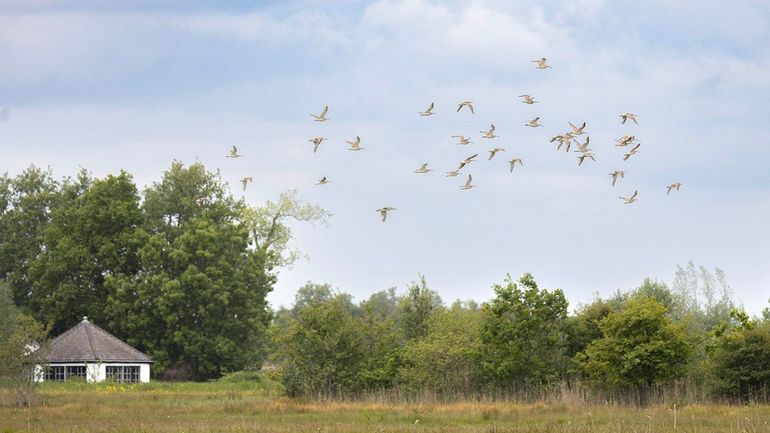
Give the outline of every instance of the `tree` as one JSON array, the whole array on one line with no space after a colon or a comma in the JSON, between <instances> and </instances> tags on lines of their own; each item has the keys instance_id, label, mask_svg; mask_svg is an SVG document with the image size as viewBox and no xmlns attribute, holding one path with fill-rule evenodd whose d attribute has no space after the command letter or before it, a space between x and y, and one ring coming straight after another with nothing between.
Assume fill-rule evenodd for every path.
<instances>
[{"instance_id":1,"label":"tree","mask_svg":"<svg viewBox=\"0 0 770 433\"><path fill-rule=\"evenodd\" d=\"M507 275L504 285L494 285L495 299L483 305L481 327L482 367L489 382L503 388L512 387L519 388L540 387L545 386L563 377L566 366L565 352L566 348L566 323L568 303L561 290L548 291L539 289L531 274L525 273L516 283Z\"/></svg>"},{"instance_id":2,"label":"tree","mask_svg":"<svg viewBox=\"0 0 770 433\"><path fill-rule=\"evenodd\" d=\"M751 319L743 311L733 310L731 324L725 324L724 329L717 332L716 339L713 349L709 351L709 369L715 392L719 395L738 400L747 401L754 397L766 395L770 388L770 321L766 319L762 320Z\"/></svg>"},{"instance_id":3,"label":"tree","mask_svg":"<svg viewBox=\"0 0 770 433\"><path fill-rule=\"evenodd\" d=\"M656 300L645 296L638 295L629 300L622 310L612 312L599 322L602 338L592 341L583 352L578 353L575 358L586 376L595 384L609 390L628 388L635 388L643 399L647 389L653 385L666 383L680 378L685 374L691 349L687 341L683 326L673 323L667 315L665 306Z\"/></svg>"},{"instance_id":4,"label":"tree","mask_svg":"<svg viewBox=\"0 0 770 433\"><path fill-rule=\"evenodd\" d=\"M397 323L397 318L396 314L397 302L394 289L373 293L366 301L362 302L359 308L360 313L356 319L356 324L361 334L364 353L359 379L361 386L364 390L375 390L388 388L396 383L397 372L402 363L401 355L402 343L402 335Z\"/></svg>"},{"instance_id":5,"label":"tree","mask_svg":"<svg viewBox=\"0 0 770 433\"><path fill-rule=\"evenodd\" d=\"M139 205L139 196L131 176L125 172L102 179L92 179L87 172L82 171L75 181L66 181L62 187L62 201L51 213L51 221L44 230L43 242L46 247L32 262L29 272L33 285L32 303L36 306L38 317L49 325L52 334L56 335L75 325L82 316L88 316L98 323L106 323L108 319L103 309L111 295L105 285L105 277L109 275L134 275L138 269L137 251L140 246L134 233L141 224L143 219Z\"/></svg>"},{"instance_id":6,"label":"tree","mask_svg":"<svg viewBox=\"0 0 770 433\"><path fill-rule=\"evenodd\" d=\"M479 365L481 350L480 330L481 318L481 311L462 308L436 308L431 314L427 322L427 333L423 338L409 341L403 349L403 366L398 370L399 382L408 389L416 391L429 390L442 395L466 395L479 389L481 382L481 372Z\"/></svg>"},{"instance_id":7,"label":"tree","mask_svg":"<svg viewBox=\"0 0 770 433\"><path fill-rule=\"evenodd\" d=\"M264 270L269 273L281 267L291 266L300 256L299 251L288 246L292 236L291 228L287 223L291 220L308 222L312 223L319 222L326 224L326 220L332 214L318 206L303 202L297 198L297 190L281 193L277 202L268 201L260 208L244 207L241 213L241 218L250 233L251 240L260 256L264 258Z\"/></svg>"},{"instance_id":8,"label":"tree","mask_svg":"<svg viewBox=\"0 0 770 433\"><path fill-rule=\"evenodd\" d=\"M730 311L735 307L732 298L732 290L726 280L724 273L721 269L716 268L713 274L701 265L696 266L691 260L686 269L678 265L673 286L678 309L671 311L678 320L688 316L697 333L707 332L719 324L729 319Z\"/></svg>"},{"instance_id":9,"label":"tree","mask_svg":"<svg viewBox=\"0 0 770 433\"><path fill-rule=\"evenodd\" d=\"M146 218L143 226L135 232L135 242L142 247L137 252L140 271L135 274L108 275L104 283L113 294L106 309L111 330L154 358L156 371L199 380L217 377L223 372L259 366L263 360L266 341L266 330L270 317L265 298L275 280L264 272L262 250L250 248L249 227L240 220L244 206L231 197L218 175L208 172L200 163L185 167L176 161L159 182L146 189L142 209Z\"/></svg>"},{"instance_id":10,"label":"tree","mask_svg":"<svg viewBox=\"0 0 770 433\"><path fill-rule=\"evenodd\" d=\"M4 280L11 286L15 303L30 314L36 311L35 307L30 305L33 292L33 281L29 275L29 266L40 252L44 250L43 234L50 221L51 211L58 205L60 184L53 180L50 168L46 170L31 166L13 179L6 174L0 177L0 279Z\"/></svg>"},{"instance_id":11,"label":"tree","mask_svg":"<svg viewBox=\"0 0 770 433\"><path fill-rule=\"evenodd\" d=\"M616 296L607 300L603 300L597 296L590 304L583 305L572 315L567 318L566 325L566 330L568 337L566 356L571 359L578 353L583 351L592 342L602 338L602 332L600 328L601 321L609 314L622 308L625 302L625 296L620 296ZM575 373L574 368L572 368L572 373Z\"/></svg>"},{"instance_id":12,"label":"tree","mask_svg":"<svg viewBox=\"0 0 770 433\"><path fill-rule=\"evenodd\" d=\"M37 322L31 317L20 312L13 302L11 291L7 284L0 282L0 378L10 381L15 388L16 406L27 407L33 404L37 384L33 377L41 372L40 368L45 368L46 362L44 355L47 345L45 341L45 331L42 325Z\"/></svg>"},{"instance_id":13,"label":"tree","mask_svg":"<svg viewBox=\"0 0 770 433\"><path fill-rule=\"evenodd\" d=\"M412 282L407 288L407 293L399 299L399 319L403 334L407 341L423 337L427 332L427 321L432 311L436 308L442 305L442 301L438 293L428 288L425 277L419 274L419 282Z\"/></svg>"},{"instance_id":14,"label":"tree","mask_svg":"<svg viewBox=\"0 0 770 433\"><path fill-rule=\"evenodd\" d=\"M311 303L298 311L297 318L291 324L286 334L281 337L281 350L279 356L282 374L282 380L288 396L339 396L345 393L356 392L361 389L360 376L362 369L365 349L363 337L350 311L347 297L338 295L331 299Z\"/></svg>"}]
</instances>

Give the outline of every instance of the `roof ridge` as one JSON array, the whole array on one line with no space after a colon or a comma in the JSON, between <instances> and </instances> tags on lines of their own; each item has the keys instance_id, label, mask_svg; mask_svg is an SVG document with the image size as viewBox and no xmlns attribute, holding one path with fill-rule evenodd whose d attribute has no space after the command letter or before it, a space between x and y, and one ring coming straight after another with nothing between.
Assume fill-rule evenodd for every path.
<instances>
[{"instance_id":1,"label":"roof ridge","mask_svg":"<svg viewBox=\"0 0 770 433\"><path fill-rule=\"evenodd\" d=\"M132 351L138 354L151 360L151 358L147 355L132 346L126 342L118 338L109 332L100 327L92 322L87 322L92 326L103 333L107 337L116 341L127 347ZM94 352L94 357L97 359L95 351ZM90 332L89 334L89 340L90 338Z\"/></svg>"},{"instance_id":2,"label":"roof ridge","mask_svg":"<svg viewBox=\"0 0 770 433\"><path fill-rule=\"evenodd\" d=\"M93 342L93 338L91 334L90 330L88 326L90 322L84 320L84 321L80 323L84 323L88 341L94 359L98 361L100 359L99 358L96 353Z\"/></svg>"}]
</instances>

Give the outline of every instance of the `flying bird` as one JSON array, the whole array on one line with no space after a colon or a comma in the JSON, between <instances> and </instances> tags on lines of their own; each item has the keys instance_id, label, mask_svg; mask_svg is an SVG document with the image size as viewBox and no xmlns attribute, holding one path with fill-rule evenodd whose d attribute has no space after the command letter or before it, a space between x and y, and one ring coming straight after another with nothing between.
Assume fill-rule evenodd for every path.
<instances>
[{"instance_id":1,"label":"flying bird","mask_svg":"<svg viewBox=\"0 0 770 433\"><path fill-rule=\"evenodd\" d=\"M681 186L681 183L677 182L667 186L667 195L672 191L670 190L674 189L677 191L679 191Z\"/></svg>"},{"instance_id":2,"label":"flying bird","mask_svg":"<svg viewBox=\"0 0 770 433\"><path fill-rule=\"evenodd\" d=\"M576 136L584 134L584 129L586 126L586 122L583 122L581 126L579 127L575 126L570 121L569 124L572 129L571 134L574 136Z\"/></svg>"},{"instance_id":3,"label":"flying bird","mask_svg":"<svg viewBox=\"0 0 770 433\"><path fill-rule=\"evenodd\" d=\"M614 146L624 147L637 141L634 135L624 135L624 136L618 139L616 139L617 144Z\"/></svg>"},{"instance_id":4,"label":"flying bird","mask_svg":"<svg viewBox=\"0 0 770 433\"><path fill-rule=\"evenodd\" d=\"M590 137L587 136L584 142L580 143L576 141L576 150L573 152L579 152L584 153L593 150L588 148Z\"/></svg>"},{"instance_id":5,"label":"flying bird","mask_svg":"<svg viewBox=\"0 0 770 433\"><path fill-rule=\"evenodd\" d=\"M245 191L249 182L253 182L253 178L250 176L246 176L240 179L243 189L243 191Z\"/></svg>"},{"instance_id":6,"label":"flying bird","mask_svg":"<svg viewBox=\"0 0 770 433\"><path fill-rule=\"evenodd\" d=\"M384 222L386 221L387 215L388 212L391 211L397 210L397 209L390 207L385 207L378 209L375 211L380 212L381 216L381 221Z\"/></svg>"},{"instance_id":7,"label":"flying bird","mask_svg":"<svg viewBox=\"0 0 770 433\"><path fill-rule=\"evenodd\" d=\"M313 138L308 140L308 141L313 143L314 147L313 151L314 155L316 153L319 146L326 138L322 137L315 137Z\"/></svg>"},{"instance_id":8,"label":"flying bird","mask_svg":"<svg viewBox=\"0 0 770 433\"><path fill-rule=\"evenodd\" d=\"M523 166L523 161L519 158L514 158L508 161L509 165L511 174L512 173L515 165L517 163L522 166Z\"/></svg>"},{"instance_id":9,"label":"flying bird","mask_svg":"<svg viewBox=\"0 0 770 433\"><path fill-rule=\"evenodd\" d=\"M579 156L577 157L579 161L578 166L582 165L583 161L586 159L590 159L594 161L595 162L596 161L593 154L589 152L584 152Z\"/></svg>"},{"instance_id":10,"label":"flying bird","mask_svg":"<svg viewBox=\"0 0 770 433\"><path fill-rule=\"evenodd\" d=\"M472 180L472 177L469 173L466 183L462 186L459 189L468 190L472 188L476 186L471 184Z\"/></svg>"},{"instance_id":11,"label":"flying bird","mask_svg":"<svg viewBox=\"0 0 770 433\"><path fill-rule=\"evenodd\" d=\"M533 60L532 63L536 63L535 69L545 69L550 68L552 67L546 64L547 60L546 58L542 58L537 60Z\"/></svg>"},{"instance_id":12,"label":"flying bird","mask_svg":"<svg viewBox=\"0 0 770 433\"><path fill-rule=\"evenodd\" d=\"M457 170L459 170L463 168L466 165L472 162L473 162L474 158L478 156L478 154L474 154L459 162L459 166Z\"/></svg>"},{"instance_id":13,"label":"flying bird","mask_svg":"<svg viewBox=\"0 0 770 433\"><path fill-rule=\"evenodd\" d=\"M421 165L421 167L413 171L416 173L421 174L423 174L427 173L434 170L427 168L428 167L428 163L425 163Z\"/></svg>"},{"instance_id":14,"label":"flying bird","mask_svg":"<svg viewBox=\"0 0 770 433\"><path fill-rule=\"evenodd\" d=\"M641 143L638 143L637 145L624 155L623 160L624 161L628 160L629 158L637 153Z\"/></svg>"},{"instance_id":15,"label":"flying bird","mask_svg":"<svg viewBox=\"0 0 770 433\"><path fill-rule=\"evenodd\" d=\"M324 185L328 183L329 183L329 181L326 176L322 177L315 185Z\"/></svg>"},{"instance_id":16,"label":"flying bird","mask_svg":"<svg viewBox=\"0 0 770 433\"><path fill-rule=\"evenodd\" d=\"M497 152L504 152L505 150L504 148L496 147L495 148L489 151L488 150L489 154L488 160L490 160L495 156Z\"/></svg>"},{"instance_id":17,"label":"flying bird","mask_svg":"<svg viewBox=\"0 0 770 433\"><path fill-rule=\"evenodd\" d=\"M526 104L531 104L529 105L539 102L535 100L533 96L526 94L522 95L517 96L522 99L521 103L522 102Z\"/></svg>"},{"instance_id":18,"label":"flying bird","mask_svg":"<svg viewBox=\"0 0 770 433\"><path fill-rule=\"evenodd\" d=\"M623 178L624 178L624 171L620 170L616 170L612 172L608 175L612 176L612 185L614 188L617 179L618 177Z\"/></svg>"},{"instance_id":19,"label":"flying bird","mask_svg":"<svg viewBox=\"0 0 770 433\"><path fill-rule=\"evenodd\" d=\"M430 116L436 114L432 111L434 107L434 103L432 101L431 103L427 109L423 112L419 112L420 116Z\"/></svg>"},{"instance_id":20,"label":"flying bird","mask_svg":"<svg viewBox=\"0 0 770 433\"><path fill-rule=\"evenodd\" d=\"M631 195L632 196L626 197L619 196L620 199L624 200L624 204L629 204L633 203L637 201L636 196L637 198L638 191L636 191Z\"/></svg>"},{"instance_id":21,"label":"flying bird","mask_svg":"<svg viewBox=\"0 0 770 433\"><path fill-rule=\"evenodd\" d=\"M491 139L498 137L500 137L494 134L495 128L494 124L491 124L489 130L487 131L478 131L483 133L484 135L481 137Z\"/></svg>"},{"instance_id":22,"label":"flying bird","mask_svg":"<svg viewBox=\"0 0 770 433\"><path fill-rule=\"evenodd\" d=\"M467 107L472 113L472 114L476 114L475 113L472 101L464 101L458 104L457 112L459 112L463 107Z\"/></svg>"},{"instance_id":23,"label":"flying bird","mask_svg":"<svg viewBox=\"0 0 770 433\"><path fill-rule=\"evenodd\" d=\"M314 121L321 122L323 122L327 120L326 115L328 111L328 105L324 107L322 111L319 115L310 114L314 119Z\"/></svg>"},{"instance_id":24,"label":"flying bird","mask_svg":"<svg viewBox=\"0 0 770 433\"><path fill-rule=\"evenodd\" d=\"M458 138L458 145L466 145L471 143L473 142L469 139L471 138L467 138L462 135L456 135L451 137L452 138Z\"/></svg>"},{"instance_id":25,"label":"flying bird","mask_svg":"<svg viewBox=\"0 0 770 433\"><path fill-rule=\"evenodd\" d=\"M452 171L446 172L444 176L447 177L454 177L459 175L459 170L454 170Z\"/></svg>"},{"instance_id":26,"label":"flying bird","mask_svg":"<svg viewBox=\"0 0 770 433\"><path fill-rule=\"evenodd\" d=\"M234 144L228 155L225 156L228 158L237 158L244 157L244 155L238 154L238 150L236 146Z\"/></svg>"},{"instance_id":27,"label":"flying bird","mask_svg":"<svg viewBox=\"0 0 770 433\"><path fill-rule=\"evenodd\" d=\"M625 112L625 113L620 114L621 122L621 124L625 124L627 120L631 120L636 124L638 124L637 117L637 115L629 112Z\"/></svg>"},{"instance_id":28,"label":"flying bird","mask_svg":"<svg viewBox=\"0 0 770 433\"><path fill-rule=\"evenodd\" d=\"M537 117L525 123L525 126L534 127L541 127L544 126L538 123L539 119L539 117Z\"/></svg>"},{"instance_id":29,"label":"flying bird","mask_svg":"<svg viewBox=\"0 0 770 433\"><path fill-rule=\"evenodd\" d=\"M347 150L355 151L359 151L364 149L366 148L360 147L360 143L361 141L359 136L356 136L356 137L355 141L346 141L346 143L350 144L350 148Z\"/></svg>"}]
</instances>

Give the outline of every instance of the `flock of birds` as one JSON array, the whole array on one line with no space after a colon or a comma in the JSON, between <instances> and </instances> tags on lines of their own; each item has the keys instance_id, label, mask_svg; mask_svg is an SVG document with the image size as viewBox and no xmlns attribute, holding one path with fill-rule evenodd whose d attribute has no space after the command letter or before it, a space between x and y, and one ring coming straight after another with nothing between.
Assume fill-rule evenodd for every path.
<instances>
[{"instance_id":1,"label":"flock of birds","mask_svg":"<svg viewBox=\"0 0 770 433\"><path fill-rule=\"evenodd\" d=\"M577 126L569 122L570 130L561 134L555 135L550 139L550 143L556 143L558 151L564 148L567 153L574 144L579 167L588 159L596 161L593 149L589 148L590 138L585 131L586 126L585 122ZM639 152L641 144L634 135L626 135L616 140L615 146L625 148L632 145L621 160L626 161ZM460 161L456 169L446 172L444 176L453 177L460 175L460 170L474 162L478 152ZM630 112L625 112L619 115L621 124L632 122L638 125L638 116ZM354 140L346 141L350 151L360 151L365 149L361 144L361 138L357 135ZM329 108L327 104L319 114L309 114L315 122L326 122ZM457 113L464 109L475 115L473 101L466 100L458 103ZM492 140L499 137L495 132L495 127L492 123L487 131L478 131L482 133L481 138ZM314 155L318 150L320 145L328 139L319 135L308 140L313 146ZM538 70L550 69L546 57L531 61ZM611 179L611 186L614 187L619 178L623 179L625 174L624 170L615 170L610 173ZM507 161L509 166L509 170L512 174L516 165L524 166L523 159L514 157ZM626 204L637 203L638 189L627 197L617 196ZM472 175L469 173L464 184L460 186L460 190L469 190L475 187ZM424 111L417 113L422 117L428 117L436 114L434 111L435 105L432 101ZM538 103L534 96L527 94L519 95L522 103L530 105ZM543 127L538 116L523 123L524 126L534 128ZM386 221L388 212L398 209L388 206L375 210L380 213L382 223ZM463 135L454 135L458 145L467 145L472 143L471 138ZM428 167L428 163L425 163L413 171L418 174L426 174L434 170ZM488 151L488 160L492 160L498 153L506 150L501 147L495 147ZM240 154L236 146L233 146L226 158L239 158L245 156ZM667 186L667 196L673 190L679 191L682 184L677 181ZM241 179L242 186L245 191L249 183L253 181L252 177L246 176ZM326 185L330 181L324 176L314 185ZM581 142L577 138L585 135L585 139Z\"/></svg>"}]
</instances>

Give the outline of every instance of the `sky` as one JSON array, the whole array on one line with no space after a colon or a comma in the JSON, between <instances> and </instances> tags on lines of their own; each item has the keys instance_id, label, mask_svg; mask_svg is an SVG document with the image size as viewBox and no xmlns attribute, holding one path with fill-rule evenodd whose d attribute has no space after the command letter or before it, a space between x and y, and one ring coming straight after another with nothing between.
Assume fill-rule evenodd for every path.
<instances>
[{"instance_id":1,"label":"sky","mask_svg":"<svg viewBox=\"0 0 770 433\"><path fill-rule=\"evenodd\" d=\"M0 142L0 171L17 174L32 164L52 168L57 178L72 175L83 166L99 177L126 169L142 187L157 181L173 160L202 162L229 183L234 194L255 207L289 189L332 213L327 225L294 224L295 246L307 257L281 272L269 299L273 306L292 304L295 290L306 282L327 283L360 299L391 286L400 291L422 274L443 299L490 300L495 284L530 271L542 288L563 289L572 306L639 285L646 276L671 284L677 267L690 262L723 270L736 298L753 314L767 306L770 295L770 88L770 9L764 1L693 1L432 1L428 0L326 1L232 1L4 0L0 2ZM548 139L585 120L596 160L577 165L576 153L557 151ZM634 134L642 144L639 153L625 162L613 139ZM455 179L442 176L462 159L477 152L480 156ZM349 152L345 141L360 135L364 152ZM639 124L620 123L618 114L629 111L639 115ZM328 122L314 122L308 114L317 112L329 105ZM454 111L462 100L473 100L476 114ZM396 208L383 224L375 210L384 205ZM613 188L608 173L618 168L627 174ZM328 138L314 155L308 139L317 136ZM626 206L618 197L639 191L638 202ZM536 70L531 60L546 57L552 69ZM244 159L223 158L232 145L237 145ZM469 135L474 143L460 147L450 136ZM515 156L525 162L511 174L506 161ZM538 115L544 128L527 128L522 123ZM251 175L255 182L243 193L238 179ZM492 122L500 138L480 138ZM539 103L524 105L516 96L533 94ZM427 161L434 172L416 175L413 171ZM469 172L477 188L459 190ZM666 185L679 181L682 189L666 195ZM434 101L434 117L417 115ZM488 162L489 148L506 148ZM332 182L324 186L313 185L324 175Z\"/></svg>"}]
</instances>

